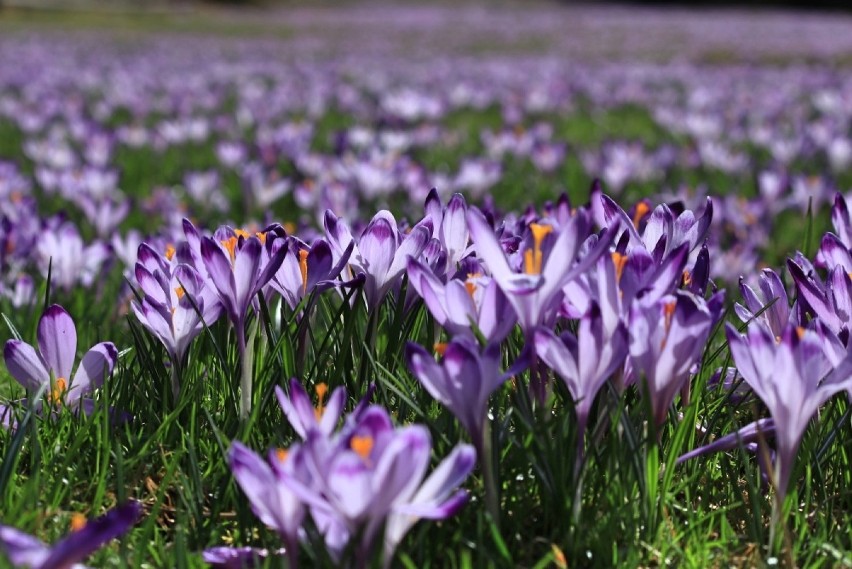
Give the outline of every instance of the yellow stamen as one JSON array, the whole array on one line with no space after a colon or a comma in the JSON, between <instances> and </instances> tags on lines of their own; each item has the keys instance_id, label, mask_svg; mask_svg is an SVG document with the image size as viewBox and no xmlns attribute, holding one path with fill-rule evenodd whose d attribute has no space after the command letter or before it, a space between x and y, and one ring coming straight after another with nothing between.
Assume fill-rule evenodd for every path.
<instances>
[{"instance_id":1,"label":"yellow stamen","mask_svg":"<svg viewBox=\"0 0 852 569\"><path fill-rule=\"evenodd\" d=\"M249 238L250 234L246 231L241 229L235 229L234 232L237 237L241 237L245 239Z\"/></svg>"},{"instance_id":2,"label":"yellow stamen","mask_svg":"<svg viewBox=\"0 0 852 569\"><path fill-rule=\"evenodd\" d=\"M533 275L540 275L542 270L543 258L543 254L541 250L542 243L546 236L553 231L553 227L545 224L532 223L529 225L533 238L533 249L525 251L524 255L525 273Z\"/></svg>"},{"instance_id":3,"label":"yellow stamen","mask_svg":"<svg viewBox=\"0 0 852 569\"><path fill-rule=\"evenodd\" d=\"M172 260L176 252L175 248L172 244L168 244L166 247L165 252L165 257L170 261Z\"/></svg>"},{"instance_id":4,"label":"yellow stamen","mask_svg":"<svg viewBox=\"0 0 852 569\"><path fill-rule=\"evenodd\" d=\"M255 234L258 238L263 246L264 245L265 245L267 237L267 234L264 232L256 232Z\"/></svg>"},{"instance_id":5,"label":"yellow stamen","mask_svg":"<svg viewBox=\"0 0 852 569\"><path fill-rule=\"evenodd\" d=\"M235 261L237 242L238 244L238 238L234 236L226 240L221 241L222 244L228 252L230 256L232 263Z\"/></svg>"},{"instance_id":6,"label":"yellow stamen","mask_svg":"<svg viewBox=\"0 0 852 569\"><path fill-rule=\"evenodd\" d=\"M625 267L628 259L627 255L622 254L614 251L611 255L612 260L614 264L616 272L617 282L621 280L623 273Z\"/></svg>"},{"instance_id":7,"label":"yellow stamen","mask_svg":"<svg viewBox=\"0 0 852 569\"><path fill-rule=\"evenodd\" d=\"M318 422L321 419L324 412L324 399L328 391L328 387L326 383L320 383L315 386L315 392L316 392L318 401L317 406L315 409L315 416Z\"/></svg>"},{"instance_id":8,"label":"yellow stamen","mask_svg":"<svg viewBox=\"0 0 852 569\"><path fill-rule=\"evenodd\" d=\"M433 345L433 349L435 353L441 356L445 354L448 344L444 342L438 342Z\"/></svg>"},{"instance_id":9,"label":"yellow stamen","mask_svg":"<svg viewBox=\"0 0 852 569\"><path fill-rule=\"evenodd\" d=\"M86 526L87 522L87 518L83 514L79 513L73 513L71 516L70 525L71 531L76 532L82 530Z\"/></svg>"},{"instance_id":10,"label":"yellow stamen","mask_svg":"<svg viewBox=\"0 0 852 569\"><path fill-rule=\"evenodd\" d=\"M692 282L692 277L688 270L685 269L682 274L682 282L683 286L689 286Z\"/></svg>"},{"instance_id":11,"label":"yellow stamen","mask_svg":"<svg viewBox=\"0 0 852 569\"><path fill-rule=\"evenodd\" d=\"M49 403L54 404L60 404L64 393L67 389L67 383L66 379L62 377L58 377L55 381L52 389L47 398Z\"/></svg>"},{"instance_id":12,"label":"yellow stamen","mask_svg":"<svg viewBox=\"0 0 852 569\"><path fill-rule=\"evenodd\" d=\"M288 449L278 448L275 451L276 458L281 462L285 462L288 456Z\"/></svg>"},{"instance_id":13,"label":"yellow stamen","mask_svg":"<svg viewBox=\"0 0 852 569\"><path fill-rule=\"evenodd\" d=\"M174 289L177 296L178 300L182 299L185 295L185 291L183 287L179 286Z\"/></svg>"},{"instance_id":14,"label":"yellow stamen","mask_svg":"<svg viewBox=\"0 0 852 569\"><path fill-rule=\"evenodd\" d=\"M307 250L299 250L299 267L301 275L303 287L303 294L306 294L307 288L307 283L308 267L307 260L309 253Z\"/></svg>"},{"instance_id":15,"label":"yellow stamen","mask_svg":"<svg viewBox=\"0 0 852 569\"><path fill-rule=\"evenodd\" d=\"M352 436L350 443L351 449L363 459L367 460L371 452L374 445L374 440L369 435L361 436Z\"/></svg>"},{"instance_id":16,"label":"yellow stamen","mask_svg":"<svg viewBox=\"0 0 852 569\"><path fill-rule=\"evenodd\" d=\"M636 204L633 220L634 226L638 227L638 226L641 221L650 210L650 206L644 201L640 201L640 202Z\"/></svg>"}]
</instances>

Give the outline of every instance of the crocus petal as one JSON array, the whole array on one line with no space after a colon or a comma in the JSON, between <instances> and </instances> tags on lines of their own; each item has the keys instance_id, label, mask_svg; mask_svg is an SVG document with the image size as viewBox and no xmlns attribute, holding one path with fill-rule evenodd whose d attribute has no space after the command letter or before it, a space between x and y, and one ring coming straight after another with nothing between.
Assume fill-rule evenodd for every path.
<instances>
[{"instance_id":1,"label":"crocus petal","mask_svg":"<svg viewBox=\"0 0 852 569\"><path fill-rule=\"evenodd\" d=\"M385 532L385 558L388 562L396 548L410 528L421 518L434 519L444 519L454 514L467 500L467 492L461 490L450 496L453 491L468 477L476 461L476 451L472 446L463 444L458 446L441 463L425 481L410 501L395 505L388 519Z\"/></svg>"},{"instance_id":2,"label":"crocus petal","mask_svg":"<svg viewBox=\"0 0 852 569\"><path fill-rule=\"evenodd\" d=\"M273 555L284 555L284 549L272 552L266 549L247 547L239 547L235 548L222 546L205 549L202 553L202 560L206 563L213 567L221 569L248 569L260 566L262 561Z\"/></svg>"},{"instance_id":3,"label":"crocus petal","mask_svg":"<svg viewBox=\"0 0 852 569\"><path fill-rule=\"evenodd\" d=\"M20 567L30 567L32 568L41 567L44 562L50 555L50 549L41 541L30 535L8 526L4 526L0 525L0 548L8 558L12 565Z\"/></svg>"},{"instance_id":4,"label":"crocus petal","mask_svg":"<svg viewBox=\"0 0 852 569\"><path fill-rule=\"evenodd\" d=\"M117 361L118 351L112 342L103 342L94 346L84 355L71 383L66 398L66 403L71 403L86 395L103 384L105 376L110 375Z\"/></svg>"},{"instance_id":5,"label":"crocus petal","mask_svg":"<svg viewBox=\"0 0 852 569\"><path fill-rule=\"evenodd\" d=\"M334 459L329 468L327 481L336 503L336 509L349 520L353 521L360 520L370 507L376 507L373 503L375 496L371 486L372 472L364 460L354 452L345 452Z\"/></svg>"},{"instance_id":6,"label":"crocus petal","mask_svg":"<svg viewBox=\"0 0 852 569\"><path fill-rule=\"evenodd\" d=\"M4 348L4 355L6 366L10 374L23 386L29 391L36 391L43 385L50 382L50 375L45 362L32 346L18 340L8 340Z\"/></svg>"},{"instance_id":7,"label":"crocus petal","mask_svg":"<svg viewBox=\"0 0 852 569\"><path fill-rule=\"evenodd\" d=\"M346 390L342 387L337 387L329 397L322 415L319 421L319 430L328 436L332 434L340 418L346 396Z\"/></svg>"},{"instance_id":8,"label":"crocus petal","mask_svg":"<svg viewBox=\"0 0 852 569\"><path fill-rule=\"evenodd\" d=\"M141 504L134 500L110 510L105 516L89 521L82 529L73 532L57 543L52 547L50 556L45 560L39 569L68 569L111 540L123 534L138 521L142 512Z\"/></svg>"},{"instance_id":9,"label":"crocus petal","mask_svg":"<svg viewBox=\"0 0 852 569\"><path fill-rule=\"evenodd\" d=\"M505 289L512 289L511 282L514 274L509 266L502 248L497 240L494 231L488 223L482 213L474 207L468 209L466 216L471 238L474 243L477 254L486 264L494 279Z\"/></svg>"},{"instance_id":10,"label":"crocus petal","mask_svg":"<svg viewBox=\"0 0 852 569\"><path fill-rule=\"evenodd\" d=\"M695 449L684 454L679 457L676 462L678 464L695 457L725 450L730 450L757 440L762 437L770 437L774 436L775 430L775 425L773 419L769 418L764 418L751 423L733 433L723 436L709 444Z\"/></svg>"},{"instance_id":11,"label":"crocus petal","mask_svg":"<svg viewBox=\"0 0 852 569\"><path fill-rule=\"evenodd\" d=\"M280 387L276 386L275 391L278 401L287 419L292 427L301 438L305 439L312 428L316 428L316 424L315 411L309 396L300 382L293 377L290 381L290 393L288 397Z\"/></svg>"},{"instance_id":12,"label":"crocus petal","mask_svg":"<svg viewBox=\"0 0 852 569\"><path fill-rule=\"evenodd\" d=\"M39 349L46 363L56 376L68 379L71 375L76 352L77 340L76 328L71 317L65 309L58 305L52 305L45 311L39 322L37 334Z\"/></svg>"},{"instance_id":13,"label":"crocus petal","mask_svg":"<svg viewBox=\"0 0 852 569\"><path fill-rule=\"evenodd\" d=\"M452 196L447 205L446 211L443 216L440 228L440 238L448 253L449 260L454 264L459 260L464 251L467 247L469 236L467 223L465 217L467 206L464 198L461 194L457 193Z\"/></svg>"},{"instance_id":14,"label":"crocus petal","mask_svg":"<svg viewBox=\"0 0 852 569\"><path fill-rule=\"evenodd\" d=\"M203 238L201 242L201 255L212 283L219 292L221 300L230 318L235 321L238 316L238 308L236 302L236 285L230 260L225 255L221 248L211 238Z\"/></svg>"},{"instance_id":15,"label":"crocus petal","mask_svg":"<svg viewBox=\"0 0 852 569\"><path fill-rule=\"evenodd\" d=\"M228 453L228 460L233 476L248 499L253 512L264 524L279 531L283 531L281 505L278 500L273 497L278 481L270 466L258 455L237 441L234 441Z\"/></svg>"},{"instance_id":16,"label":"crocus petal","mask_svg":"<svg viewBox=\"0 0 852 569\"><path fill-rule=\"evenodd\" d=\"M233 269L233 277L235 285L235 304L238 314L242 316L244 311L248 306L257 290L255 285L261 260L261 253L262 245L257 237L252 236L244 242L241 248L236 252Z\"/></svg>"},{"instance_id":17,"label":"crocus petal","mask_svg":"<svg viewBox=\"0 0 852 569\"><path fill-rule=\"evenodd\" d=\"M373 479L374 502L386 503L388 508L395 501L409 499L420 485L428 467L431 450L431 438L428 430L425 426L415 424L397 429L392 440L384 451L376 464Z\"/></svg>"},{"instance_id":18,"label":"crocus petal","mask_svg":"<svg viewBox=\"0 0 852 569\"><path fill-rule=\"evenodd\" d=\"M394 255L393 261L387 272L387 279L394 279L400 275L405 269L408 258L411 257L416 258L420 256L430 239L430 233L426 227L421 226L415 228L405 237Z\"/></svg>"},{"instance_id":19,"label":"crocus petal","mask_svg":"<svg viewBox=\"0 0 852 569\"><path fill-rule=\"evenodd\" d=\"M365 229L359 241L358 246L365 264L364 268L366 272L376 278L380 287L384 283L394 259L394 254L398 246L397 240L396 221L388 212L380 211L372 220Z\"/></svg>"}]
</instances>

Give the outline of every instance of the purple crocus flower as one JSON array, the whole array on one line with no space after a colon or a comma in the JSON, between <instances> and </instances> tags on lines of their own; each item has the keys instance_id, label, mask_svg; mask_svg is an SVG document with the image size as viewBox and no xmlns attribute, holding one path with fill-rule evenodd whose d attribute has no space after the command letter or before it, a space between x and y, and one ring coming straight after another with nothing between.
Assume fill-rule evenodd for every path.
<instances>
[{"instance_id":1,"label":"purple crocus flower","mask_svg":"<svg viewBox=\"0 0 852 569\"><path fill-rule=\"evenodd\" d=\"M284 258L279 269L269 283L282 297L291 309L295 309L303 299L315 291L320 292L336 286L354 286L360 283L362 279L355 279L345 282L336 280L349 261L355 243L352 241L335 263L329 243L323 239L316 239L311 246L292 236L284 240L276 240L276 245L289 248L289 252Z\"/></svg>"},{"instance_id":2,"label":"purple crocus flower","mask_svg":"<svg viewBox=\"0 0 852 569\"><path fill-rule=\"evenodd\" d=\"M782 331L787 325L795 320L795 311L791 310L786 289L778 274L771 269L763 269L760 276L759 285L763 298L741 278L739 284L745 305L736 303L734 308L737 315L745 324L757 318L765 323L776 337L780 337ZM754 316L760 312L760 316Z\"/></svg>"},{"instance_id":3,"label":"purple crocus flower","mask_svg":"<svg viewBox=\"0 0 852 569\"><path fill-rule=\"evenodd\" d=\"M603 206L604 218L607 224L620 226L619 240L622 234L628 234L630 241L629 248L640 246L649 251L661 251L658 260L668 255L683 244L687 244L689 251L695 249L704 239L709 230L713 214L713 203L711 199L707 199L704 212L698 217L690 210L685 210L676 217L670 208L665 204L658 205L647 219L641 233L638 228L641 221L650 210L646 202L640 202L632 218L608 196L600 194Z\"/></svg>"},{"instance_id":4,"label":"purple crocus flower","mask_svg":"<svg viewBox=\"0 0 852 569\"><path fill-rule=\"evenodd\" d=\"M318 399L318 404L315 408L301 383L297 379L291 378L289 396L277 385L275 389L277 399L289 423L300 437L304 440L311 431L316 429L325 436L332 436L339 420L346 397L346 392L343 387L339 387L334 390L328 400L324 401L328 389L326 383L320 383L315 386Z\"/></svg>"},{"instance_id":5,"label":"purple crocus flower","mask_svg":"<svg viewBox=\"0 0 852 569\"><path fill-rule=\"evenodd\" d=\"M849 327L852 322L852 281L846 269L840 265L834 267L829 273L824 284L812 270L807 272L799 263L789 258L787 264L799 294L798 301L801 309L818 318L836 334L842 334L845 338L849 332Z\"/></svg>"},{"instance_id":6,"label":"purple crocus flower","mask_svg":"<svg viewBox=\"0 0 852 569\"><path fill-rule=\"evenodd\" d=\"M219 293L219 297L225 311L232 323L237 337L237 344L241 365L241 387L240 414L243 419L247 418L251 408L252 397L251 390L253 375L251 358L246 357L246 332L245 328L251 303L257 294L272 278L278 270L287 252L287 247L280 247L263 263L262 255L264 244L258 236L245 236L232 231L224 231L219 234L220 242L208 237L201 239L200 248L202 259L213 285ZM266 232L261 235L268 246L272 245L266 237Z\"/></svg>"},{"instance_id":7,"label":"purple crocus flower","mask_svg":"<svg viewBox=\"0 0 852 569\"><path fill-rule=\"evenodd\" d=\"M424 480L431 453L431 440L428 429L418 424L394 429L386 410L376 405L366 408L333 439L329 439L316 429L310 431L302 450L312 478L306 482L294 476L285 476L285 482L310 507L312 516L324 535L333 556L338 554L353 536L359 536L360 541L356 549L357 566L365 566L374 540L385 523L384 560L388 566L397 546L409 528L420 518L443 519L454 514L467 500L466 491L456 489L472 470L475 462L475 451L470 445L460 445Z\"/></svg>"},{"instance_id":8,"label":"purple crocus flower","mask_svg":"<svg viewBox=\"0 0 852 569\"><path fill-rule=\"evenodd\" d=\"M778 341L765 325L751 325L744 336L728 323L726 333L734 362L741 375L767 407L774 423L777 452L772 480L778 494L778 504L783 503L799 444L811 418L822 405L835 394L849 388L852 375L852 355L835 368L825 355L819 335L803 328L786 325Z\"/></svg>"},{"instance_id":9,"label":"purple crocus flower","mask_svg":"<svg viewBox=\"0 0 852 569\"><path fill-rule=\"evenodd\" d=\"M656 425L661 426L665 421L667 411L677 393L687 381L705 348L711 329L720 317L723 306L724 291L718 292L706 302L701 298L686 292L678 291L673 295L667 295L658 300L646 301L641 297L636 300L631 308L629 325L630 335L630 356L635 372L643 374L647 384L647 392Z\"/></svg>"},{"instance_id":10,"label":"purple crocus flower","mask_svg":"<svg viewBox=\"0 0 852 569\"><path fill-rule=\"evenodd\" d=\"M245 237L235 233L217 243L213 238L206 237L201 240L201 253L204 265L217 292L227 315L237 329L244 328L251 303L258 291L269 282L279 268L287 251L286 247L279 248L274 256L269 259L265 266L261 266L262 249L264 245L258 236Z\"/></svg>"},{"instance_id":11,"label":"purple crocus flower","mask_svg":"<svg viewBox=\"0 0 852 569\"><path fill-rule=\"evenodd\" d=\"M446 264L439 272L440 277L453 271L461 260L468 252L469 232L465 217L467 209L467 205L462 194L457 193L452 196L446 206L442 206L437 190L433 188L429 193L425 203L426 214L432 219L433 231L432 237L438 240L447 253Z\"/></svg>"},{"instance_id":12,"label":"purple crocus flower","mask_svg":"<svg viewBox=\"0 0 852 569\"><path fill-rule=\"evenodd\" d=\"M45 231L37 243L36 259L42 273L46 278L49 268L53 284L67 291L71 290L78 282L87 287L94 283L104 264L110 256L108 247L100 241L96 241L89 245L85 245L76 227L71 222L65 222L57 228Z\"/></svg>"},{"instance_id":13,"label":"purple crocus flower","mask_svg":"<svg viewBox=\"0 0 852 569\"><path fill-rule=\"evenodd\" d=\"M278 532L285 544L291 564L294 568L298 555L298 536L305 514L305 508L302 502L283 482L285 476L291 476L306 482L310 479L299 445L295 445L286 450L278 449L271 451L267 461L240 443L235 441L228 454L229 464L235 479L248 498L253 511L264 524Z\"/></svg>"},{"instance_id":14,"label":"purple crocus flower","mask_svg":"<svg viewBox=\"0 0 852 569\"><path fill-rule=\"evenodd\" d=\"M470 274L466 280L451 279L445 285L424 263L410 257L407 268L409 281L412 287L421 297L435 320L451 334L470 334L473 326L490 342L500 342L509 334L517 320L513 308L495 280L481 275Z\"/></svg>"},{"instance_id":15,"label":"purple crocus flower","mask_svg":"<svg viewBox=\"0 0 852 569\"><path fill-rule=\"evenodd\" d=\"M615 227L589 243L588 249L580 260L576 262L589 234L590 225L588 214L582 209L556 232L552 225L530 223L530 238L524 253L524 271L519 273L512 270L494 231L479 210L470 208L466 216L470 232L477 254L484 262L514 308L521 326L526 334L531 334L536 326L544 324L554 316L565 285L574 278L586 271L609 247L615 232Z\"/></svg>"},{"instance_id":16,"label":"purple crocus flower","mask_svg":"<svg viewBox=\"0 0 852 569\"><path fill-rule=\"evenodd\" d=\"M40 318L37 331L38 350L19 340L10 340L5 343L4 354L7 370L29 392L34 393L44 388L46 401L52 405L64 404L78 409L84 402L84 398L103 383L105 376L111 374L119 353L112 342L103 342L96 344L84 355L76 371L72 376L77 346L77 336L75 324L66 310L58 305L51 305Z\"/></svg>"},{"instance_id":17,"label":"purple crocus flower","mask_svg":"<svg viewBox=\"0 0 852 569\"><path fill-rule=\"evenodd\" d=\"M620 322L612 329L608 331L598 305L593 302L588 311L580 320L577 337L567 332L558 337L546 327L537 329L534 337L536 354L562 378L575 401L578 424L578 447L582 449L584 434L592 404L599 390L610 376L623 364L628 352L628 336L626 327Z\"/></svg>"},{"instance_id":18,"label":"purple crocus flower","mask_svg":"<svg viewBox=\"0 0 852 569\"><path fill-rule=\"evenodd\" d=\"M484 443L483 437L487 415L489 398L512 374L500 372L501 353L499 344L491 343L483 351L471 336L459 336L442 346L443 357L440 362L419 344L408 342L406 346L406 360L411 371L433 398L450 410L469 434L478 452L482 455Z\"/></svg>"},{"instance_id":19,"label":"purple crocus flower","mask_svg":"<svg viewBox=\"0 0 852 569\"><path fill-rule=\"evenodd\" d=\"M404 238L400 238L396 220L390 212L382 210L375 215L362 233L358 242L352 250L349 264L354 271L365 275L364 291L368 307L373 308L378 306L392 287L398 283L404 273L408 257L419 257L427 245L432 231L431 220L425 220L416 226ZM354 240L346 223L334 215L331 211L327 211L324 218L325 229L334 252L339 260Z\"/></svg>"},{"instance_id":20,"label":"purple crocus flower","mask_svg":"<svg viewBox=\"0 0 852 569\"><path fill-rule=\"evenodd\" d=\"M106 238L110 236L124 219L130 211L130 203L127 198L119 195L101 199L96 199L89 195L85 194L78 197L75 201L84 213L87 219L95 229L99 237Z\"/></svg>"},{"instance_id":21,"label":"purple crocus flower","mask_svg":"<svg viewBox=\"0 0 852 569\"><path fill-rule=\"evenodd\" d=\"M0 547L14 567L37 569L73 569L79 567L78 563L110 541L128 531L139 519L142 512L141 504L134 500L113 509L101 517L84 523L52 546L48 546L36 538L9 526L0 525Z\"/></svg>"}]
</instances>

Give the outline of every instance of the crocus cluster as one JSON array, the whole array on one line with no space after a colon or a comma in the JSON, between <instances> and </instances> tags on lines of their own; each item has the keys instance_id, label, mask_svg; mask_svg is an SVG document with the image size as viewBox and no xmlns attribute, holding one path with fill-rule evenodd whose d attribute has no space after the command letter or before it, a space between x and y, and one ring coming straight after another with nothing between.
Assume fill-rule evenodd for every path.
<instances>
[{"instance_id":1,"label":"crocus cluster","mask_svg":"<svg viewBox=\"0 0 852 569\"><path fill-rule=\"evenodd\" d=\"M277 396L289 423L302 440L285 449L272 449L265 459L238 442L234 442L228 456L232 472L259 519L282 537L291 568L298 564L299 541L307 536L303 528L309 518L322 537L327 552L335 562L360 567L367 566L377 538L382 537L382 555L388 567L398 544L419 518L443 519L454 514L467 500L467 492L457 489L474 467L475 453L471 447L461 444L426 477L432 446L428 429L418 424L395 428L385 408L362 401L353 412L340 419L346 394L342 387L335 390L326 402L327 387L323 384L315 385L319 402L315 408L301 383L294 379L289 383L289 396L277 387ZM268 553L250 549L229 550L217 548L205 552L205 560L222 567L233 561L256 559Z\"/></svg>"}]
</instances>

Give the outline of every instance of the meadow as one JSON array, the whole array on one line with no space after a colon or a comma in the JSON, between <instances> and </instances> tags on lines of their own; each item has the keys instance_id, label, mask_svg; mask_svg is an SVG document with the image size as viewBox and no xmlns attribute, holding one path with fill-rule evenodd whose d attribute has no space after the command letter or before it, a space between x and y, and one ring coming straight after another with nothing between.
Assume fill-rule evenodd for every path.
<instances>
[{"instance_id":1,"label":"meadow","mask_svg":"<svg viewBox=\"0 0 852 569\"><path fill-rule=\"evenodd\" d=\"M83 562L92 567L373 567L852 566L852 452L850 323L852 313L852 81L852 20L842 15L641 10L437 4L423 6L303 8L273 12L126 15L0 12L0 307L5 366L0 367L0 564L45 569Z\"/></svg>"}]
</instances>

